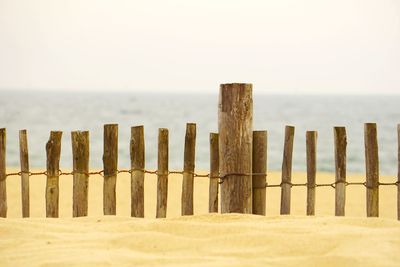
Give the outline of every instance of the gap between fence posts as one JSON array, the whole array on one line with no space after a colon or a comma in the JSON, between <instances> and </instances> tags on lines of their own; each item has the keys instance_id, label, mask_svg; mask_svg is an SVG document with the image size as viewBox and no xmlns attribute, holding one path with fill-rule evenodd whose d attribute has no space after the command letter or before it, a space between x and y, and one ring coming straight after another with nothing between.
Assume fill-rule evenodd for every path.
<instances>
[{"instance_id":1,"label":"gap between fence posts","mask_svg":"<svg viewBox=\"0 0 400 267\"><path fill-rule=\"evenodd\" d=\"M0 217L2 217L6 218L7 216L7 203L6 182L6 129L1 127L0 132Z\"/></svg>"},{"instance_id":2,"label":"gap between fence posts","mask_svg":"<svg viewBox=\"0 0 400 267\"><path fill-rule=\"evenodd\" d=\"M144 126L136 126L131 128L130 152L131 164L131 216L143 218L144 216L144 183L145 155L145 149L144 130Z\"/></svg>"},{"instance_id":3,"label":"gap between fence posts","mask_svg":"<svg viewBox=\"0 0 400 267\"><path fill-rule=\"evenodd\" d=\"M88 216L88 200L89 172L89 131L72 131L71 134L72 149L73 161L73 217Z\"/></svg>"},{"instance_id":4,"label":"gap between fence posts","mask_svg":"<svg viewBox=\"0 0 400 267\"><path fill-rule=\"evenodd\" d=\"M252 176L250 175L252 170L252 133L253 111L252 84L234 83L229 84L220 84L219 107L219 143L220 175L223 177L221 187L221 213L252 213Z\"/></svg>"},{"instance_id":5,"label":"gap between fence posts","mask_svg":"<svg viewBox=\"0 0 400 267\"><path fill-rule=\"evenodd\" d=\"M316 183L317 161L317 137L318 135L316 131L306 131L306 147L307 169L307 215L311 216L315 214L315 206L316 196L315 198L316 192L315 187Z\"/></svg>"},{"instance_id":6,"label":"gap between fence posts","mask_svg":"<svg viewBox=\"0 0 400 267\"><path fill-rule=\"evenodd\" d=\"M369 217L379 217L379 159L378 152L377 131L377 127L376 123L366 123L364 127L365 152L366 174L366 187L367 195L366 193L367 215Z\"/></svg>"},{"instance_id":7,"label":"gap between fence posts","mask_svg":"<svg viewBox=\"0 0 400 267\"><path fill-rule=\"evenodd\" d=\"M49 140L46 145L47 163L47 171L46 194L46 217L59 218L59 180L60 170L59 166L61 150L61 145L62 131L51 131Z\"/></svg>"},{"instance_id":8,"label":"gap between fence posts","mask_svg":"<svg viewBox=\"0 0 400 267\"><path fill-rule=\"evenodd\" d=\"M267 131L253 131L252 166L252 173L264 173L266 174L267 170ZM253 214L266 215L266 188L265 186L267 181L266 179L266 175L253 175L252 177L253 191Z\"/></svg>"},{"instance_id":9,"label":"gap between fence posts","mask_svg":"<svg viewBox=\"0 0 400 267\"><path fill-rule=\"evenodd\" d=\"M25 129L19 131L19 135L20 157L21 179L21 195L22 213L22 217L25 218L30 216L30 203L29 180L29 162L28 149L27 132Z\"/></svg>"},{"instance_id":10,"label":"gap between fence posts","mask_svg":"<svg viewBox=\"0 0 400 267\"><path fill-rule=\"evenodd\" d=\"M103 161L104 173L103 196L103 209L104 215L116 215L116 185L117 179L118 157L118 124L105 124L104 127L104 148Z\"/></svg>"},{"instance_id":11,"label":"gap between fence posts","mask_svg":"<svg viewBox=\"0 0 400 267\"><path fill-rule=\"evenodd\" d=\"M181 215L193 215L193 202L194 180L195 158L196 132L196 123L187 123L186 128L185 140L184 153L184 161L183 176L182 185L181 208Z\"/></svg>"},{"instance_id":12,"label":"gap between fence posts","mask_svg":"<svg viewBox=\"0 0 400 267\"><path fill-rule=\"evenodd\" d=\"M346 127L334 127L334 143L335 165L335 183L336 181L335 190L335 216L345 216L346 189L346 160L347 142Z\"/></svg>"},{"instance_id":13,"label":"gap between fence posts","mask_svg":"<svg viewBox=\"0 0 400 267\"><path fill-rule=\"evenodd\" d=\"M295 126L285 126L285 134L284 147L282 167L282 173L281 196L281 204L280 215L290 215L291 197L291 187L292 165L293 147L295 130Z\"/></svg>"},{"instance_id":14,"label":"gap between fence posts","mask_svg":"<svg viewBox=\"0 0 400 267\"><path fill-rule=\"evenodd\" d=\"M158 138L158 167L157 174L158 178L157 179L157 201L156 214L156 218L166 218L167 212L168 185L168 153L169 155L168 146L169 141L168 138L168 129L160 128Z\"/></svg>"},{"instance_id":15,"label":"gap between fence posts","mask_svg":"<svg viewBox=\"0 0 400 267\"><path fill-rule=\"evenodd\" d=\"M218 179L219 173L219 134L217 133L210 133L209 139L210 143L210 166L209 189L209 212L212 213L218 213L218 201L219 177Z\"/></svg>"}]
</instances>

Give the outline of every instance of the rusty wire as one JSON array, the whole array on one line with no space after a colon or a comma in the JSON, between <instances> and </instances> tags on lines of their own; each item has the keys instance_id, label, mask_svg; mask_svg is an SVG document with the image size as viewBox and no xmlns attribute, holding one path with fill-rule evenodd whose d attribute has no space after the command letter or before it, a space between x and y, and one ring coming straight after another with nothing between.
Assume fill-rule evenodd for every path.
<instances>
[{"instance_id":1,"label":"rusty wire","mask_svg":"<svg viewBox=\"0 0 400 267\"><path fill-rule=\"evenodd\" d=\"M291 187L307 187L308 189L312 189L318 187L329 187L336 188L336 185L341 183L347 186L360 185L371 189L376 188L380 186L400 186L400 179L395 182L386 183L382 182L378 182L376 187L368 186L366 182L348 182L343 180L339 180L331 183L314 184L302 183L293 183L285 179L279 184L269 184L267 183L263 186L252 188L260 188L258 189L267 188L281 187L287 185ZM219 179L219 184L221 184L225 181L227 177L234 176L262 176L266 177L268 175L265 173L230 173L223 175L212 176L209 174L200 174L195 172L189 171L171 170L164 173L168 175L171 174L191 174L195 177L215 179ZM59 169L58 176L65 176L77 174L83 174L87 176L97 175L104 176L104 170L95 171L87 172L79 171L75 171L65 172ZM158 175L159 174L158 170L149 170L143 169L134 168L130 169L126 169L116 170L114 174L127 173L131 174L134 172L142 172L148 174ZM20 171L6 174L5 177L14 176L20 176L25 173L31 176L48 175L48 171L32 172Z\"/></svg>"}]
</instances>

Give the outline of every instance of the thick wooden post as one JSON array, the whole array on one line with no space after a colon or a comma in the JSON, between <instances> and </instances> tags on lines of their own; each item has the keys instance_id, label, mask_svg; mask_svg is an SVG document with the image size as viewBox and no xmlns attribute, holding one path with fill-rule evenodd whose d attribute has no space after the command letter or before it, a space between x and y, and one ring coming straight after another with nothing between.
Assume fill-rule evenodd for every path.
<instances>
[{"instance_id":1,"label":"thick wooden post","mask_svg":"<svg viewBox=\"0 0 400 267\"><path fill-rule=\"evenodd\" d=\"M365 154L366 170L367 204L367 217L379 217L379 160L378 153L377 130L377 125L374 123L366 123L364 128L365 136Z\"/></svg>"},{"instance_id":2,"label":"thick wooden post","mask_svg":"<svg viewBox=\"0 0 400 267\"><path fill-rule=\"evenodd\" d=\"M21 193L22 213L22 217L25 218L30 216L30 203L29 194L30 196L29 189L29 163L28 150L27 131L25 130L20 130L19 133L20 156L21 178Z\"/></svg>"},{"instance_id":3,"label":"thick wooden post","mask_svg":"<svg viewBox=\"0 0 400 267\"><path fill-rule=\"evenodd\" d=\"M400 220L400 123L397 128L398 136L398 172L397 185L398 189L397 198L398 201L397 206L397 210L398 220Z\"/></svg>"},{"instance_id":4,"label":"thick wooden post","mask_svg":"<svg viewBox=\"0 0 400 267\"><path fill-rule=\"evenodd\" d=\"M158 142L158 167L157 174L158 178L157 185L157 201L156 218L165 218L167 214L167 209L168 187L168 129L162 128L159 129Z\"/></svg>"},{"instance_id":5,"label":"thick wooden post","mask_svg":"<svg viewBox=\"0 0 400 267\"><path fill-rule=\"evenodd\" d=\"M89 131L72 131L71 134L72 147L73 163L73 217L88 216L88 200L89 172Z\"/></svg>"},{"instance_id":6,"label":"thick wooden post","mask_svg":"<svg viewBox=\"0 0 400 267\"><path fill-rule=\"evenodd\" d=\"M253 214L264 215L266 214L266 183L267 161L267 131L253 131L253 144L252 172L258 174L266 174L264 175L252 175L253 191Z\"/></svg>"},{"instance_id":7,"label":"thick wooden post","mask_svg":"<svg viewBox=\"0 0 400 267\"><path fill-rule=\"evenodd\" d=\"M7 215L7 203L6 182L6 129L1 127L0 132L0 217L4 217L4 219Z\"/></svg>"},{"instance_id":8,"label":"thick wooden post","mask_svg":"<svg viewBox=\"0 0 400 267\"><path fill-rule=\"evenodd\" d=\"M47 163L47 172L46 195L46 217L50 217L57 218L59 215L59 173L60 169L59 166L61 150L61 145L62 131L51 131L49 140L46 145Z\"/></svg>"},{"instance_id":9,"label":"thick wooden post","mask_svg":"<svg viewBox=\"0 0 400 267\"><path fill-rule=\"evenodd\" d=\"M306 136L306 141L307 173L307 215L315 215L315 189L316 181L317 159L317 131L307 131Z\"/></svg>"},{"instance_id":10,"label":"thick wooden post","mask_svg":"<svg viewBox=\"0 0 400 267\"><path fill-rule=\"evenodd\" d=\"M103 159L104 173L103 196L103 209L104 215L116 215L116 189L118 161L118 124L105 124L104 127L104 150Z\"/></svg>"},{"instance_id":11,"label":"thick wooden post","mask_svg":"<svg viewBox=\"0 0 400 267\"><path fill-rule=\"evenodd\" d=\"M186 127L185 143L184 152L184 161L182 189L181 206L181 215L193 215L193 192L194 180L195 158L196 131L196 124L192 123L188 123Z\"/></svg>"},{"instance_id":12,"label":"thick wooden post","mask_svg":"<svg viewBox=\"0 0 400 267\"><path fill-rule=\"evenodd\" d=\"M253 113L252 84L232 83L234 84L223 84L220 86L219 105L219 141L220 175L224 178L221 185L221 213L252 213L252 178L251 174L252 168L252 129Z\"/></svg>"},{"instance_id":13,"label":"thick wooden post","mask_svg":"<svg viewBox=\"0 0 400 267\"><path fill-rule=\"evenodd\" d=\"M144 127L142 126L131 127L130 153L131 163L131 216L144 218L144 180L145 158L145 152L144 131Z\"/></svg>"},{"instance_id":14,"label":"thick wooden post","mask_svg":"<svg viewBox=\"0 0 400 267\"><path fill-rule=\"evenodd\" d=\"M335 179L336 183L335 190L335 216L345 216L346 189L346 156L347 144L346 127L334 127L334 143L335 165Z\"/></svg>"},{"instance_id":15,"label":"thick wooden post","mask_svg":"<svg viewBox=\"0 0 400 267\"><path fill-rule=\"evenodd\" d=\"M284 151L283 155L282 170L282 174L281 197L281 207L280 212L282 215L286 215L290 214L291 196L291 186L292 164L293 147L294 139L295 127L291 126L286 126L285 129Z\"/></svg>"},{"instance_id":16,"label":"thick wooden post","mask_svg":"<svg viewBox=\"0 0 400 267\"><path fill-rule=\"evenodd\" d=\"M218 179L219 173L219 137L218 133L210 133L210 170L209 193L209 212L212 213L218 213L218 199L219 177Z\"/></svg>"}]
</instances>

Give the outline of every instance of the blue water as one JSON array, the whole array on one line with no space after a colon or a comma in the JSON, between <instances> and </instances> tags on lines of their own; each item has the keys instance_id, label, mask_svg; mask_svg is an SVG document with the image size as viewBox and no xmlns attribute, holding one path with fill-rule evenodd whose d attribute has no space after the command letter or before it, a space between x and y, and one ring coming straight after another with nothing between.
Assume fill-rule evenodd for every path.
<instances>
[{"instance_id":1,"label":"blue water","mask_svg":"<svg viewBox=\"0 0 400 267\"><path fill-rule=\"evenodd\" d=\"M19 167L18 129L27 129L28 135L30 162L31 167L44 169L46 161L45 156L45 146L51 130L63 130L61 169L72 169L72 157L70 135L71 130L89 130L91 139L90 148L90 169L102 169L103 133L103 123L119 123L119 168L129 168L130 164L129 150L130 126L145 125L146 167L153 170L157 164L157 140L158 128L169 128L170 148L170 169L181 169L183 165L183 150L186 122L197 122L196 170L205 170L209 169L209 148L208 137L210 132L217 132L218 124L217 89L215 94L159 94L129 93L92 93L0 91L0 127L7 127L7 167ZM400 96L318 96L258 95L255 90L254 99L254 130L268 130L268 170L280 170L281 166L285 125L296 125L293 169L297 171L305 171L305 131L310 130L318 130L318 170L323 171L334 171L333 126L346 126L348 137L348 172L365 172L364 155L363 122L378 122L380 164L381 174L393 175L397 174L397 123L400 123Z\"/></svg>"}]
</instances>

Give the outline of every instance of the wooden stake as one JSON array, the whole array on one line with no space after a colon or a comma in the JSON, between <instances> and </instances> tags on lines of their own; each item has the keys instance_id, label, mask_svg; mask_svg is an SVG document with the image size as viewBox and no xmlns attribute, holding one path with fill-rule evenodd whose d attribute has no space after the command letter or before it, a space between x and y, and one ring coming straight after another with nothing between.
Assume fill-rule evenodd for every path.
<instances>
[{"instance_id":1,"label":"wooden stake","mask_svg":"<svg viewBox=\"0 0 400 267\"><path fill-rule=\"evenodd\" d=\"M47 172L46 195L46 217L58 218L59 214L59 173L60 169L59 166L61 150L61 145L62 131L51 131L49 140L46 145L47 163Z\"/></svg>"},{"instance_id":2,"label":"wooden stake","mask_svg":"<svg viewBox=\"0 0 400 267\"><path fill-rule=\"evenodd\" d=\"M397 206L397 210L398 220L400 220L400 123L397 127L398 137L398 175L397 184L398 190L397 199L398 201Z\"/></svg>"},{"instance_id":3,"label":"wooden stake","mask_svg":"<svg viewBox=\"0 0 400 267\"><path fill-rule=\"evenodd\" d=\"M131 216L144 218L144 185L145 153L144 130L144 126L137 126L131 128L130 152L131 162Z\"/></svg>"},{"instance_id":4,"label":"wooden stake","mask_svg":"<svg viewBox=\"0 0 400 267\"><path fill-rule=\"evenodd\" d=\"M379 217L379 160L378 153L377 130L377 125L374 123L366 123L364 128L365 136L365 152L366 172L367 202L367 217Z\"/></svg>"},{"instance_id":5,"label":"wooden stake","mask_svg":"<svg viewBox=\"0 0 400 267\"><path fill-rule=\"evenodd\" d=\"M251 175L252 167L252 129L253 113L252 84L231 83L233 84L222 84L220 87L219 110L219 142L220 174L224 178L221 185L221 213L252 213L252 179Z\"/></svg>"},{"instance_id":6,"label":"wooden stake","mask_svg":"<svg viewBox=\"0 0 400 267\"><path fill-rule=\"evenodd\" d=\"M104 127L104 150L103 159L104 173L103 196L103 209L104 215L116 215L116 188L118 161L118 124L105 124Z\"/></svg>"},{"instance_id":7,"label":"wooden stake","mask_svg":"<svg viewBox=\"0 0 400 267\"><path fill-rule=\"evenodd\" d=\"M7 203L6 182L6 129L1 127L0 132L0 217L2 217L6 218L7 216Z\"/></svg>"},{"instance_id":8,"label":"wooden stake","mask_svg":"<svg viewBox=\"0 0 400 267\"><path fill-rule=\"evenodd\" d=\"M29 163L28 150L27 131L25 130L20 130L19 133L20 156L21 178L21 189L22 217L25 218L30 216L30 203L29 194L30 196L29 189Z\"/></svg>"},{"instance_id":9,"label":"wooden stake","mask_svg":"<svg viewBox=\"0 0 400 267\"><path fill-rule=\"evenodd\" d=\"M71 134L72 147L73 163L73 217L88 216L88 200L89 172L89 131L72 131Z\"/></svg>"},{"instance_id":10,"label":"wooden stake","mask_svg":"<svg viewBox=\"0 0 400 267\"><path fill-rule=\"evenodd\" d=\"M264 215L266 214L266 182L267 160L267 131L253 131L253 147L252 173L261 173L266 175L252 175L253 191L253 214Z\"/></svg>"},{"instance_id":11,"label":"wooden stake","mask_svg":"<svg viewBox=\"0 0 400 267\"><path fill-rule=\"evenodd\" d=\"M209 195L209 212L212 213L218 213L218 199L219 177L218 179L219 173L219 137L218 133L210 133L210 172Z\"/></svg>"},{"instance_id":12,"label":"wooden stake","mask_svg":"<svg viewBox=\"0 0 400 267\"><path fill-rule=\"evenodd\" d=\"M317 161L316 163L317 155L317 131L307 131L306 135L307 165L307 215L315 215L315 191L316 177Z\"/></svg>"},{"instance_id":13,"label":"wooden stake","mask_svg":"<svg viewBox=\"0 0 400 267\"><path fill-rule=\"evenodd\" d=\"M334 140L335 162L335 180L337 183L335 187L335 216L345 216L346 189L346 156L347 144L346 127L334 127Z\"/></svg>"},{"instance_id":14,"label":"wooden stake","mask_svg":"<svg viewBox=\"0 0 400 267\"><path fill-rule=\"evenodd\" d=\"M181 207L181 215L193 215L193 192L194 180L195 158L196 131L196 123L187 123L186 128L185 142L184 153L184 168L182 188Z\"/></svg>"},{"instance_id":15,"label":"wooden stake","mask_svg":"<svg viewBox=\"0 0 400 267\"><path fill-rule=\"evenodd\" d=\"M286 215L290 214L291 194L291 187L292 163L293 147L294 139L295 127L291 126L285 126L285 135L284 148L282 168L282 176L281 199L281 208L280 212L282 215Z\"/></svg>"},{"instance_id":16,"label":"wooden stake","mask_svg":"<svg viewBox=\"0 0 400 267\"><path fill-rule=\"evenodd\" d=\"M158 142L158 167L157 174L158 178L157 185L157 201L156 218L165 218L167 213L167 208L168 186L168 129L162 128L159 129Z\"/></svg>"}]
</instances>

